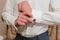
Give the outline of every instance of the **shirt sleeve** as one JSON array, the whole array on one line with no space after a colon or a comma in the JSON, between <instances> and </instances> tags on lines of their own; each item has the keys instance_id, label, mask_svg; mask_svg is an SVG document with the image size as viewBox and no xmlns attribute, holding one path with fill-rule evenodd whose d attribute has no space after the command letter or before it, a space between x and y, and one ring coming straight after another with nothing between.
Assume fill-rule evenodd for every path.
<instances>
[{"instance_id":1,"label":"shirt sleeve","mask_svg":"<svg viewBox=\"0 0 60 40\"><path fill-rule=\"evenodd\" d=\"M48 24L52 24L50 25L55 24L60 24L60 13L58 12L47 12L45 13L40 10L35 10L35 8L32 12L34 19L36 19L36 23Z\"/></svg>"},{"instance_id":2,"label":"shirt sleeve","mask_svg":"<svg viewBox=\"0 0 60 40\"><path fill-rule=\"evenodd\" d=\"M35 20L36 18L36 23L40 23L49 25L52 24L50 25L55 24L60 24L60 6L58 6L57 2L55 6L54 5L55 0L53 1L54 0L50 0L50 5L49 6L50 8L51 6L50 11L44 12L40 10L32 9L32 13ZM57 5L57 10L56 8ZM59 8L59 9L58 10L58 8Z\"/></svg>"},{"instance_id":3,"label":"shirt sleeve","mask_svg":"<svg viewBox=\"0 0 60 40\"><path fill-rule=\"evenodd\" d=\"M13 14L14 3L13 0L6 0L6 3L2 14L3 18L9 26L10 25L13 24L11 25L15 26L14 22L16 19L16 18Z\"/></svg>"}]
</instances>

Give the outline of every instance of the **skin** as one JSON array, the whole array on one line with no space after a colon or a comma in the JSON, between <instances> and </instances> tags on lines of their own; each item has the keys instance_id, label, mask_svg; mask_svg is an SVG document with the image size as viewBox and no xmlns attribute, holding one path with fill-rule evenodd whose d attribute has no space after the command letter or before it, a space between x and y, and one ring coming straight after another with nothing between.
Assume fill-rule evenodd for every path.
<instances>
[{"instance_id":1,"label":"skin","mask_svg":"<svg viewBox=\"0 0 60 40\"><path fill-rule=\"evenodd\" d=\"M21 26L23 26L27 24L28 22L33 23L32 17L33 18L31 11L32 13L32 8L30 6L27 1L24 1L18 4L18 11L20 12L18 17L15 21L15 24L19 26L23 25Z\"/></svg>"},{"instance_id":2,"label":"skin","mask_svg":"<svg viewBox=\"0 0 60 40\"><path fill-rule=\"evenodd\" d=\"M27 1L24 1L18 4L18 11L22 12L26 12L24 13L26 14L31 17L32 17L31 11L32 13L32 8L30 6Z\"/></svg>"}]
</instances>

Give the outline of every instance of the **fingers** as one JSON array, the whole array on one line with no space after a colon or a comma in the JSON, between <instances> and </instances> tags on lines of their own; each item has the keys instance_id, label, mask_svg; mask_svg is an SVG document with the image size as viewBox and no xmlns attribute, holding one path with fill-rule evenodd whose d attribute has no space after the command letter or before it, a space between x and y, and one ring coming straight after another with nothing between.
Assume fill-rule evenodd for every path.
<instances>
[{"instance_id":1,"label":"fingers","mask_svg":"<svg viewBox=\"0 0 60 40\"><path fill-rule=\"evenodd\" d=\"M21 26L24 26L25 24L25 23L21 21L17 21L17 24Z\"/></svg>"},{"instance_id":2,"label":"fingers","mask_svg":"<svg viewBox=\"0 0 60 40\"><path fill-rule=\"evenodd\" d=\"M27 20L22 18L17 20L25 23L27 23Z\"/></svg>"},{"instance_id":3,"label":"fingers","mask_svg":"<svg viewBox=\"0 0 60 40\"><path fill-rule=\"evenodd\" d=\"M28 3L23 3L22 6L23 9L26 13L27 11L30 12L32 11L32 9Z\"/></svg>"},{"instance_id":4,"label":"fingers","mask_svg":"<svg viewBox=\"0 0 60 40\"><path fill-rule=\"evenodd\" d=\"M26 12L24 14L30 17L33 17L31 11L32 13L32 8L30 6L27 1L24 1L18 4L18 8L19 12Z\"/></svg>"},{"instance_id":5,"label":"fingers","mask_svg":"<svg viewBox=\"0 0 60 40\"><path fill-rule=\"evenodd\" d=\"M19 13L22 14L28 17L33 18L33 15L31 13L21 12Z\"/></svg>"},{"instance_id":6,"label":"fingers","mask_svg":"<svg viewBox=\"0 0 60 40\"><path fill-rule=\"evenodd\" d=\"M25 20L25 22L28 22L33 23L33 22L32 18L25 16L23 16L19 17Z\"/></svg>"},{"instance_id":7,"label":"fingers","mask_svg":"<svg viewBox=\"0 0 60 40\"><path fill-rule=\"evenodd\" d=\"M22 8L24 9L22 9L25 13L27 15L31 17L32 17L32 13L30 12L32 12L32 8L30 7L28 3L23 3Z\"/></svg>"},{"instance_id":8,"label":"fingers","mask_svg":"<svg viewBox=\"0 0 60 40\"><path fill-rule=\"evenodd\" d=\"M19 3L18 6L18 11L22 11L22 3Z\"/></svg>"},{"instance_id":9,"label":"fingers","mask_svg":"<svg viewBox=\"0 0 60 40\"><path fill-rule=\"evenodd\" d=\"M28 22L33 23L33 22L32 18L27 18Z\"/></svg>"},{"instance_id":10,"label":"fingers","mask_svg":"<svg viewBox=\"0 0 60 40\"><path fill-rule=\"evenodd\" d=\"M33 18L32 14L30 13L23 13L24 15L28 17Z\"/></svg>"},{"instance_id":11,"label":"fingers","mask_svg":"<svg viewBox=\"0 0 60 40\"><path fill-rule=\"evenodd\" d=\"M23 25L23 26L27 24L29 21L29 23L33 23L33 20L30 18L22 14L20 14L20 15L17 19L16 23L19 25Z\"/></svg>"},{"instance_id":12,"label":"fingers","mask_svg":"<svg viewBox=\"0 0 60 40\"><path fill-rule=\"evenodd\" d=\"M32 18L29 17L25 15L21 14L20 14L19 18L21 19L19 20L24 19L21 21L25 20L26 23L27 21L33 23L33 22Z\"/></svg>"}]
</instances>

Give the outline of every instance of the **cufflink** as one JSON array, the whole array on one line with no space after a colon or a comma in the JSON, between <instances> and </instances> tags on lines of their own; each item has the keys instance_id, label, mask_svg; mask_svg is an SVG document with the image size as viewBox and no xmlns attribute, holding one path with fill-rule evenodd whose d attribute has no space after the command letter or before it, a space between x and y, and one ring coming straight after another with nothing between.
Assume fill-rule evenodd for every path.
<instances>
[{"instance_id":1,"label":"cufflink","mask_svg":"<svg viewBox=\"0 0 60 40\"><path fill-rule=\"evenodd\" d=\"M36 23L36 19L33 19L34 23L30 26L33 27Z\"/></svg>"},{"instance_id":2,"label":"cufflink","mask_svg":"<svg viewBox=\"0 0 60 40\"><path fill-rule=\"evenodd\" d=\"M36 20L37 19L33 19L34 23Z\"/></svg>"}]
</instances>

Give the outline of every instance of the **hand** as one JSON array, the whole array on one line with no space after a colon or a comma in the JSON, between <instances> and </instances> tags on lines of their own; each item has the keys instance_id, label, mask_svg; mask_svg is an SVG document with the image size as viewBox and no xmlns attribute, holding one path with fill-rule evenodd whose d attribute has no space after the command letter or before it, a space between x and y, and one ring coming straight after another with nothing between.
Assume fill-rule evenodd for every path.
<instances>
[{"instance_id":1,"label":"hand","mask_svg":"<svg viewBox=\"0 0 60 40\"><path fill-rule=\"evenodd\" d=\"M33 20L30 18L26 16L25 15L23 11L22 14L21 12L15 22L15 25L18 26L23 26L27 24L28 22L33 23Z\"/></svg>"},{"instance_id":2,"label":"hand","mask_svg":"<svg viewBox=\"0 0 60 40\"><path fill-rule=\"evenodd\" d=\"M32 12L32 8L30 6L27 1L24 1L18 4L18 10L21 12L26 12L26 16L27 15L30 17L32 17L32 13L30 12Z\"/></svg>"}]
</instances>

